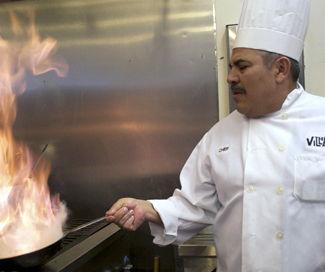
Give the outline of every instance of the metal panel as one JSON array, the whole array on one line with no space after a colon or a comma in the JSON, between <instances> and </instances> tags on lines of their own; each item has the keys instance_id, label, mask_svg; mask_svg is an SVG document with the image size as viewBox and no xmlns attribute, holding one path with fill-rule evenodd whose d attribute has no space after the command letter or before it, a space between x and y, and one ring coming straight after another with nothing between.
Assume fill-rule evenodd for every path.
<instances>
[{"instance_id":1,"label":"metal panel","mask_svg":"<svg viewBox=\"0 0 325 272\"><path fill-rule=\"evenodd\" d=\"M59 41L57 55L63 56L69 64L69 75L61 79L51 72L37 76L27 76L27 90L18 99L18 113L13 133L17 139L25 140L31 148L39 152L48 144L44 157L51 161L53 167L49 182L52 192L59 192L71 211L71 217L94 218L101 216L119 197L130 196L141 198L161 198L169 196L179 183L178 175L187 158L204 133L218 120L215 48L215 33L213 17L213 1L207 0L178 1L174 0L50 0L17 2L0 5L0 35L5 38L11 37L10 23L7 7L17 12L19 18L23 18L23 12L31 8L35 10L36 26L42 37L52 36Z\"/></svg>"}]
</instances>

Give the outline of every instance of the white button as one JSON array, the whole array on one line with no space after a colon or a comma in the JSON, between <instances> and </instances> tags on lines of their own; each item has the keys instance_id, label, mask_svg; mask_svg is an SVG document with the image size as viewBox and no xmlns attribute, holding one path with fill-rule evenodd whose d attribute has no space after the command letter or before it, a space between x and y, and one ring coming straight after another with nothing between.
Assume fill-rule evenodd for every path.
<instances>
[{"instance_id":1,"label":"white button","mask_svg":"<svg viewBox=\"0 0 325 272\"><path fill-rule=\"evenodd\" d=\"M286 145L285 144L281 144L280 146L279 144L279 149L280 151L284 151L286 149Z\"/></svg>"},{"instance_id":2,"label":"white button","mask_svg":"<svg viewBox=\"0 0 325 272\"><path fill-rule=\"evenodd\" d=\"M284 187L283 186L279 186L277 189L277 193L279 194L283 194L284 190Z\"/></svg>"},{"instance_id":3,"label":"white button","mask_svg":"<svg viewBox=\"0 0 325 272\"><path fill-rule=\"evenodd\" d=\"M255 190L254 186L251 185L247 187L247 191L250 193L251 193Z\"/></svg>"},{"instance_id":4,"label":"white button","mask_svg":"<svg viewBox=\"0 0 325 272\"><path fill-rule=\"evenodd\" d=\"M284 113L283 115L282 113L282 118L283 120L287 120L289 117L290 116L286 113Z\"/></svg>"},{"instance_id":5,"label":"white button","mask_svg":"<svg viewBox=\"0 0 325 272\"><path fill-rule=\"evenodd\" d=\"M276 236L277 239L279 240L283 240L284 236L285 235L281 232L278 232Z\"/></svg>"}]
</instances>

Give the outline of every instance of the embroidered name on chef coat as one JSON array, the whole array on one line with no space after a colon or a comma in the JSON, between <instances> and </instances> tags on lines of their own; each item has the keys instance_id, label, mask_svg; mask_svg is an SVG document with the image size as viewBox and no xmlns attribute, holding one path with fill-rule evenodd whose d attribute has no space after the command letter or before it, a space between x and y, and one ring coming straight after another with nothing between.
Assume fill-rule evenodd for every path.
<instances>
[{"instance_id":1,"label":"embroidered name on chef coat","mask_svg":"<svg viewBox=\"0 0 325 272\"><path fill-rule=\"evenodd\" d=\"M224 147L219 149L219 153L226 151L230 148L228 147Z\"/></svg>"},{"instance_id":2,"label":"embroidered name on chef coat","mask_svg":"<svg viewBox=\"0 0 325 272\"><path fill-rule=\"evenodd\" d=\"M325 147L325 137L313 136L312 137L306 138L307 144L308 146L321 147Z\"/></svg>"}]
</instances>

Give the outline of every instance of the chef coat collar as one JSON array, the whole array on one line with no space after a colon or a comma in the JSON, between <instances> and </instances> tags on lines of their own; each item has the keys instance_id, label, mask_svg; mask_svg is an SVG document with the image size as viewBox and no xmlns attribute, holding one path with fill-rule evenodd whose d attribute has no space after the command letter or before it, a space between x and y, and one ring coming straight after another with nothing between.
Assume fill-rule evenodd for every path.
<instances>
[{"instance_id":1,"label":"chef coat collar","mask_svg":"<svg viewBox=\"0 0 325 272\"><path fill-rule=\"evenodd\" d=\"M284 113L286 111L301 98L303 98L306 94L304 90L304 89L300 83L297 83L296 88L292 91L289 93L282 106L280 110L266 115L263 117L274 117Z\"/></svg>"}]
</instances>

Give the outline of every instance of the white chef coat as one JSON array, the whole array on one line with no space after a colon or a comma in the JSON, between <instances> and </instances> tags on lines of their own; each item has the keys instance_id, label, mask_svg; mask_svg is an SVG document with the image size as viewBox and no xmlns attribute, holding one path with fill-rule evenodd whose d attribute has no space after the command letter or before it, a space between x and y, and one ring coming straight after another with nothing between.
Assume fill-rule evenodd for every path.
<instances>
[{"instance_id":1,"label":"white chef coat","mask_svg":"<svg viewBox=\"0 0 325 272\"><path fill-rule=\"evenodd\" d=\"M162 245L183 243L209 224L213 224L215 245L217 253L218 272L258 271L265 272L272 271L303 272L324 271L325 261L325 98L314 96L305 92L299 84L297 88L290 93L279 111L259 118L248 118L236 111L215 125L202 139L191 154L180 175L181 190L177 189L169 200L150 200L164 223L165 229L150 223L151 232L154 237L154 243Z\"/></svg>"}]
</instances>

